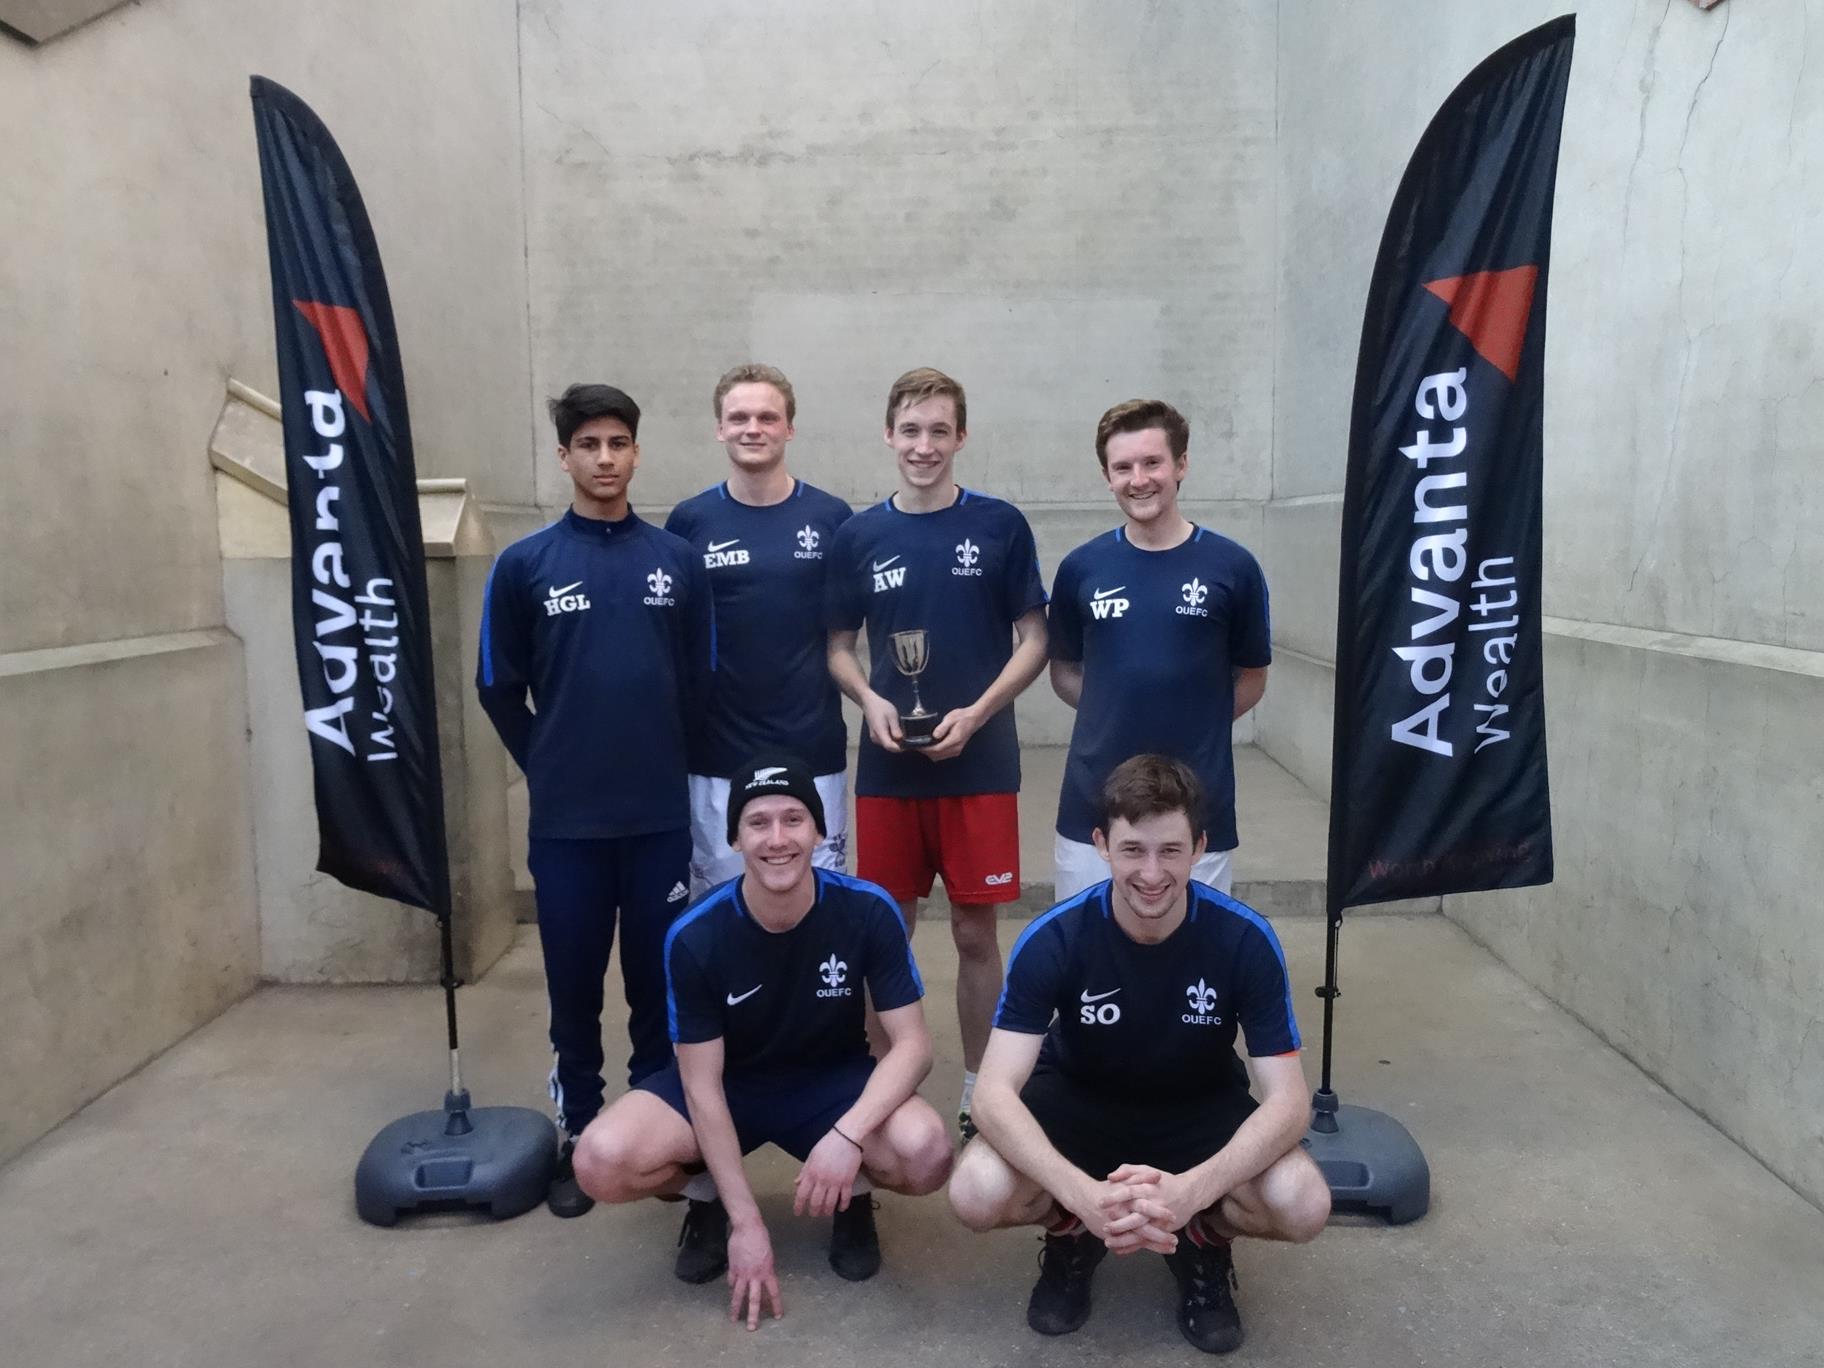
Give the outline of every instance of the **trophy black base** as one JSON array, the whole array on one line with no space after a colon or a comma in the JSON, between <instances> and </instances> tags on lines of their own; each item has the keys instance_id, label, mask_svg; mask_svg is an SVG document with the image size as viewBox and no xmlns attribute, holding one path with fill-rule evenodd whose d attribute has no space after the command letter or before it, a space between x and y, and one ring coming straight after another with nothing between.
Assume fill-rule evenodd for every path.
<instances>
[{"instance_id":1,"label":"trophy black base","mask_svg":"<svg viewBox=\"0 0 1824 1368\"><path fill-rule=\"evenodd\" d=\"M1389 1115L1369 1108L1338 1104L1335 1095L1320 1092L1314 1100L1313 1124L1302 1142L1329 1185L1335 1210L1378 1215L1392 1225L1406 1224L1424 1215L1429 1208L1429 1168L1425 1157L1406 1128Z\"/></svg>"},{"instance_id":2,"label":"trophy black base","mask_svg":"<svg viewBox=\"0 0 1824 1368\"><path fill-rule=\"evenodd\" d=\"M933 733L941 717L934 713L921 715L900 715L901 747L914 750L927 748L937 743Z\"/></svg>"},{"instance_id":3,"label":"trophy black base","mask_svg":"<svg viewBox=\"0 0 1824 1368\"><path fill-rule=\"evenodd\" d=\"M470 1108L467 1092L446 1097L444 1110L419 1112L388 1124L372 1139L354 1175L357 1212L364 1221L383 1227L393 1226L401 1214L422 1210L480 1208L496 1219L507 1219L531 1209L544 1199L558 1158L556 1131L548 1117L529 1109L510 1107Z\"/></svg>"}]
</instances>

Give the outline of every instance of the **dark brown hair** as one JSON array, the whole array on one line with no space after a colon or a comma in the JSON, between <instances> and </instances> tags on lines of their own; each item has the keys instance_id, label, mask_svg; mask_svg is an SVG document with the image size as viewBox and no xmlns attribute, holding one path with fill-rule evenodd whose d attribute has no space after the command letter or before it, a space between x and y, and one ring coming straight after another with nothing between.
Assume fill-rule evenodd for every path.
<instances>
[{"instance_id":1,"label":"dark brown hair","mask_svg":"<svg viewBox=\"0 0 1824 1368\"><path fill-rule=\"evenodd\" d=\"M1099 462L1105 474L1107 470L1107 443L1113 435L1156 428L1165 432L1173 461L1183 458L1188 452L1189 422L1178 410L1163 401L1135 399L1116 404L1103 414L1097 425L1095 445Z\"/></svg>"},{"instance_id":2,"label":"dark brown hair","mask_svg":"<svg viewBox=\"0 0 1824 1368\"><path fill-rule=\"evenodd\" d=\"M961 384L942 372L930 367L921 367L908 371L896 380L890 390L887 402L885 426L891 432L898 412L905 405L920 403L932 398L949 396L954 402L957 432L967 433L966 398Z\"/></svg>"},{"instance_id":3,"label":"dark brown hair","mask_svg":"<svg viewBox=\"0 0 1824 1368\"><path fill-rule=\"evenodd\" d=\"M1118 817L1133 823L1154 816L1183 811L1189 821L1193 839L1203 831L1205 798L1203 786L1193 770L1179 760L1159 754L1144 754L1132 757L1115 768L1102 788L1104 814L1103 829L1105 835Z\"/></svg>"}]
</instances>

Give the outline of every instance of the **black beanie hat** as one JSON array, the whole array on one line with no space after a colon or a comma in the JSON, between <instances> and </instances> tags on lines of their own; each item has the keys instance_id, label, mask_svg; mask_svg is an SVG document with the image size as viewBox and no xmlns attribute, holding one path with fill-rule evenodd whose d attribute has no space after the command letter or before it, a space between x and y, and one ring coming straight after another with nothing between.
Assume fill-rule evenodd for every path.
<instances>
[{"instance_id":1,"label":"black beanie hat","mask_svg":"<svg viewBox=\"0 0 1824 1368\"><path fill-rule=\"evenodd\" d=\"M758 756L731 776L727 812L727 843L735 847L740 815L747 802L755 798L771 796L786 796L799 799L809 811L819 835L827 835L823 805L812 775L804 764L787 755Z\"/></svg>"}]
</instances>

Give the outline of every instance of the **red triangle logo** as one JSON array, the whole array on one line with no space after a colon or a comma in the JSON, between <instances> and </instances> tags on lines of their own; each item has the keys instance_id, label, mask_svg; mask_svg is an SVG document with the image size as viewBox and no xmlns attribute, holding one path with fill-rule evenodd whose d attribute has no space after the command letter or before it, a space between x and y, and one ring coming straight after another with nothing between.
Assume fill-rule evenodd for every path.
<instances>
[{"instance_id":1,"label":"red triangle logo","mask_svg":"<svg viewBox=\"0 0 1824 1368\"><path fill-rule=\"evenodd\" d=\"M367 400L367 384L370 347L360 313L352 307L329 305L314 301L294 300L294 305L316 330L320 336L335 384L365 421L372 422Z\"/></svg>"},{"instance_id":2,"label":"red triangle logo","mask_svg":"<svg viewBox=\"0 0 1824 1368\"><path fill-rule=\"evenodd\" d=\"M1499 271L1479 272L1424 283L1424 288L1449 306L1449 322L1467 337L1478 354L1504 373L1510 381L1516 381L1538 274L1538 266L1528 265Z\"/></svg>"}]
</instances>

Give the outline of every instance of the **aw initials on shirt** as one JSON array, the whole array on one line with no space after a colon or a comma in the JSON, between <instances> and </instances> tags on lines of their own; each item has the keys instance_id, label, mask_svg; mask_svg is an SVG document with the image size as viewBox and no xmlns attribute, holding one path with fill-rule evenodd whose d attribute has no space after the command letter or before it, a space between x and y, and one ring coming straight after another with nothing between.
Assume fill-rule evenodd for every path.
<instances>
[{"instance_id":1,"label":"aw initials on shirt","mask_svg":"<svg viewBox=\"0 0 1824 1368\"><path fill-rule=\"evenodd\" d=\"M873 589L876 593L896 588L903 587L906 573L906 566L897 566L885 570L873 572Z\"/></svg>"}]
</instances>

